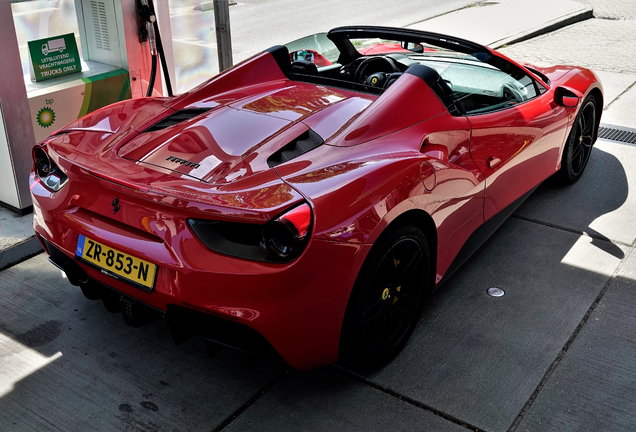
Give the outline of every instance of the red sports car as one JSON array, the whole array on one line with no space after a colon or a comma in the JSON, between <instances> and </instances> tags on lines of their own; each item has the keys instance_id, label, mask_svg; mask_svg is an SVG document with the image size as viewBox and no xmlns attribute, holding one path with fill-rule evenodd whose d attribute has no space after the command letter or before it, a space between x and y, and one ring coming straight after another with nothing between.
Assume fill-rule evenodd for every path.
<instances>
[{"instance_id":1,"label":"red sports car","mask_svg":"<svg viewBox=\"0 0 636 432\"><path fill-rule=\"evenodd\" d=\"M121 310L126 322L135 326L164 316L177 342L192 334L204 336L212 349L224 344L250 352L275 354L299 370L334 363L340 357L376 365L389 360L406 344L429 292L462 263L543 180L557 173L566 183L574 182L583 174L597 136L603 102L602 86L592 71L572 66L541 68L521 65L482 45L453 37L405 29L361 26L338 28L262 52L178 97L132 99L103 108L61 129L34 148L31 178L35 232L52 260L89 299L101 298L110 311Z\"/></svg>"}]
</instances>

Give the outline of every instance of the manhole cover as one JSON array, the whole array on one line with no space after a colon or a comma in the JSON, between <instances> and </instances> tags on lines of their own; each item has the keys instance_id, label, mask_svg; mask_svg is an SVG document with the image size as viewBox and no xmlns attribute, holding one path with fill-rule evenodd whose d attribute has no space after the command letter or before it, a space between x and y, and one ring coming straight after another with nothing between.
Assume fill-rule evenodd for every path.
<instances>
[{"instance_id":1,"label":"manhole cover","mask_svg":"<svg viewBox=\"0 0 636 432\"><path fill-rule=\"evenodd\" d=\"M487 294L493 297L500 297L504 296L505 292L505 291L500 288L496 287L491 287L487 290Z\"/></svg>"}]
</instances>

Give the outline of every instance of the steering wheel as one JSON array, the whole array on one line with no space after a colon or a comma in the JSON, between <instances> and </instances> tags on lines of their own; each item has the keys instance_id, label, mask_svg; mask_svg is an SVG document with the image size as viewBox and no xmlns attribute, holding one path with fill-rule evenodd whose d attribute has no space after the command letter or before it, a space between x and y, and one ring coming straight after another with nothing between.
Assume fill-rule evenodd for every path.
<instances>
[{"instance_id":1,"label":"steering wheel","mask_svg":"<svg viewBox=\"0 0 636 432\"><path fill-rule=\"evenodd\" d=\"M356 82L364 83L367 77L363 74L368 68L370 64L380 62L389 64L392 72L399 72L399 70L392 59L388 57L382 56L374 56L372 57L368 57L363 59L357 67L353 77L353 81Z\"/></svg>"},{"instance_id":2,"label":"steering wheel","mask_svg":"<svg viewBox=\"0 0 636 432\"><path fill-rule=\"evenodd\" d=\"M505 83L502 85L503 89L503 93L504 97L510 97L517 102L524 102L526 99L525 95L527 93L527 89L524 88L522 89L510 83ZM525 94L524 93L525 90Z\"/></svg>"}]
</instances>

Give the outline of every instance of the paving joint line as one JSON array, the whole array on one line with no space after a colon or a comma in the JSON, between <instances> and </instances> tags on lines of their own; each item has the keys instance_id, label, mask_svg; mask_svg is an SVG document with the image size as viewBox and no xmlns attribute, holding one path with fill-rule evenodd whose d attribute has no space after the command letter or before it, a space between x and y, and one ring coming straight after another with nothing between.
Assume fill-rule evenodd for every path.
<instances>
[{"instance_id":1,"label":"paving joint line","mask_svg":"<svg viewBox=\"0 0 636 432\"><path fill-rule=\"evenodd\" d=\"M607 242L615 245L619 245L629 247L634 247L633 243L631 244L616 240L612 240L602 235L598 235L590 234L584 231L574 229L562 226L539 220L519 215L514 214L510 217L534 223L548 227L557 229L576 234L585 236L594 239Z\"/></svg>"},{"instance_id":2,"label":"paving joint line","mask_svg":"<svg viewBox=\"0 0 636 432\"><path fill-rule=\"evenodd\" d=\"M437 416L464 428L476 432L487 432L487 431L444 412L409 397L400 394L393 390L381 386L360 375L345 368L339 365L332 366L339 369L354 379L387 395L409 404L417 408L425 410Z\"/></svg>"},{"instance_id":3,"label":"paving joint line","mask_svg":"<svg viewBox=\"0 0 636 432\"><path fill-rule=\"evenodd\" d=\"M262 388L247 401L244 403L227 417L218 425L211 432L220 432L228 426L238 417L252 405L279 383L289 372L291 368L286 368L283 372L278 375L269 383Z\"/></svg>"},{"instance_id":4,"label":"paving joint line","mask_svg":"<svg viewBox=\"0 0 636 432\"><path fill-rule=\"evenodd\" d=\"M603 108L603 111L605 111L609 109L612 104L618 100L625 94L631 90L636 84L636 81L635 81L621 93L610 102L607 106Z\"/></svg>"},{"instance_id":5,"label":"paving joint line","mask_svg":"<svg viewBox=\"0 0 636 432\"><path fill-rule=\"evenodd\" d=\"M591 315L595 310L609 288L613 283L617 277L625 261L632 254L633 248L621 260L615 270L605 284L579 323L570 337L561 350L524 406L519 413L517 417L506 432L515 432L531 408L541 392L567 352L586 323Z\"/></svg>"}]
</instances>

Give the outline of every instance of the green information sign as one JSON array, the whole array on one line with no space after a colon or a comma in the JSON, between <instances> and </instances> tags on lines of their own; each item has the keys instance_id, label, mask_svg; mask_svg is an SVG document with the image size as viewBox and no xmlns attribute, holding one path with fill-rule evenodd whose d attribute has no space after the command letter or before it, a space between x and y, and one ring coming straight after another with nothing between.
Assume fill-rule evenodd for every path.
<instances>
[{"instance_id":1,"label":"green information sign","mask_svg":"<svg viewBox=\"0 0 636 432\"><path fill-rule=\"evenodd\" d=\"M73 73L81 72L81 62L73 32L68 34L28 42L28 44L31 60L31 79L37 82Z\"/></svg>"}]
</instances>

